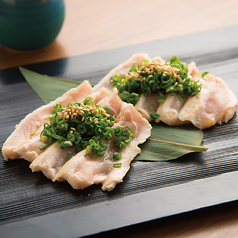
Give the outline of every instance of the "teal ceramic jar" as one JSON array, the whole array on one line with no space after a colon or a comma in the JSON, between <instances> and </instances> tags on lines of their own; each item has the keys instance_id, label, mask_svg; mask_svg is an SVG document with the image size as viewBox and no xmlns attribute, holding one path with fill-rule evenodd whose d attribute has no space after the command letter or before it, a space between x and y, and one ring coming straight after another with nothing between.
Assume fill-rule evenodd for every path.
<instances>
[{"instance_id":1,"label":"teal ceramic jar","mask_svg":"<svg viewBox=\"0 0 238 238\"><path fill-rule=\"evenodd\" d=\"M29 50L41 48L48 45L54 41L60 31L64 21L65 11L65 7L64 0L0 0L0 44L12 49L21 50Z\"/></svg>"}]
</instances>

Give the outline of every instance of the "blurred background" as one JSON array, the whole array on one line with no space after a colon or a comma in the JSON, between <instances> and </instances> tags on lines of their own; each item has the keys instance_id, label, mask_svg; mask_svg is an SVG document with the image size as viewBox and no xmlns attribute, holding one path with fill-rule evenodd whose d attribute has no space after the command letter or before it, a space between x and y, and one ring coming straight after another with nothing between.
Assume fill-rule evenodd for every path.
<instances>
[{"instance_id":1,"label":"blurred background","mask_svg":"<svg viewBox=\"0 0 238 238\"><path fill-rule=\"evenodd\" d=\"M65 0L65 19L61 30L55 41L42 49L23 51L18 51L7 48L0 44L0 69L40 62L100 51L162 39L182 35L238 24L238 0L182 0L178 1L174 0L166 1L168 0L122 0L118 1L102 0Z\"/></svg>"}]
</instances>

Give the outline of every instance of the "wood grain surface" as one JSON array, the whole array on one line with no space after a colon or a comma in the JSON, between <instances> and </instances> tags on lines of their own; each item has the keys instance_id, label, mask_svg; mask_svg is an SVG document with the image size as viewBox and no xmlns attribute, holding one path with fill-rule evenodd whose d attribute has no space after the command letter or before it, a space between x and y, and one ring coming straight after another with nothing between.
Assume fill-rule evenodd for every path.
<instances>
[{"instance_id":1,"label":"wood grain surface","mask_svg":"<svg viewBox=\"0 0 238 238\"><path fill-rule=\"evenodd\" d=\"M238 24L238 20L237 16L238 10L238 0L183 0L179 1L175 0L146 0L125 0L115 1L103 0L99 1L95 0L66 0L66 18L62 29L55 42L48 46L42 49L31 51L14 51L6 48L0 45L0 69L61 58L119 47L157 40L212 29Z\"/></svg>"},{"instance_id":2,"label":"wood grain surface","mask_svg":"<svg viewBox=\"0 0 238 238\"><path fill-rule=\"evenodd\" d=\"M192 1L184 0L178 1L174 0L168 1L164 0L132 1L124 0L118 1L100 0L102 1L92 0L88 1L84 0L66 0L66 17L62 30L54 43L42 49L31 51L15 51L4 47L0 45L0 69L46 61L105 50L168 38L181 35L238 24L238 0L196 0ZM139 237L180 237L214 237L225 238L238 237L238 207L236 202L234 202L179 215L153 221L149 223L134 226L131 228L124 228L111 233L115 237L126 237L130 238ZM103 234L100 236L104 237L107 235Z\"/></svg>"}]
</instances>

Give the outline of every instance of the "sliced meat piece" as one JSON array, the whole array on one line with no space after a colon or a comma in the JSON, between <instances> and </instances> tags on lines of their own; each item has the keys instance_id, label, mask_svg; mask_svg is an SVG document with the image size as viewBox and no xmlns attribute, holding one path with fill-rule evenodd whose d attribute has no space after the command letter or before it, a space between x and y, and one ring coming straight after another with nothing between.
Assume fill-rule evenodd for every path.
<instances>
[{"instance_id":1,"label":"sliced meat piece","mask_svg":"<svg viewBox=\"0 0 238 238\"><path fill-rule=\"evenodd\" d=\"M40 148L44 143L42 142L40 137L40 133L37 134L37 135L27 140L21 145L15 149L13 151L17 153L19 156L19 158L23 158L28 161L31 162L36 158L43 152Z\"/></svg>"},{"instance_id":2,"label":"sliced meat piece","mask_svg":"<svg viewBox=\"0 0 238 238\"><path fill-rule=\"evenodd\" d=\"M111 91L103 87L104 88L102 88L99 90L90 94L91 95L87 95L92 99L90 100L97 104L100 101L107 97L111 94ZM84 99L81 100L77 102L83 102Z\"/></svg>"},{"instance_id":3,"label":"sliced meat piece","mask_svg":"<svg viewBox=\"0 0 238 238\"><path fill-rule=\"evenodd\" d=\"M42 171L47 178L52 179L54 178L64 164L77 153L74 146L65 148L66 149L61 149L58 143L57 144L56 142L51 145L42 153L30 164L30 168L32 169L32 172L38 171ZM67 158L68 152L70 152L70 156L68 157Z\"/></svg>"},{"instance_id":4,"label":"sliced meat piece","mask_svg":"<svg viewBox=\"0 0 238 238\"><path fill-rule=\"evenodd\" d=\"M166 94L166 99L164 103L160 104L156 112L161 116L154 121L157 122L161 121L171 126L181 125L187 123L186 121L181 121L179 118L179 114L185 102L180 100L177 95L175 96L171 96L170 94Z\"/></svg>"},{"instance_id":5,"label":"sliced meat piece","mask_svg":"<svg viewBox=\"0 0 238 238\"><path fill-rule=\"evenodd\" d=\"M122 101L118 95L118 91L115 87L110 93L110 95L101 100L98 104L99 105L104 108L107 107L109 107L110 111L110 115L114 115L116 116L120 113L122 106L124 102Z\"/></svg>"},{"instance_id":6,"label":"sliced meat piece","mask_svg":"<svg viewBox=\"0 0 238 238\"><path fill-rule=\"evenodd\" d=\"M237 99L233 92L230 90L226 84L221 78L217 77L213 74L208 74L202 79L200 79L202 86L201 92L200 92L193 97L188 98L186 102L180 112L179 117L180 121L189 121L195 126L201 129L205 129L210 127L216 124L220 124L228 121L232 118L235 112L237 105Z\"/></svg>"},{"instance_id":7,"label":"sliced meat piece","mask_svg":"<svg viewBox=\"0 0 238 238\"><path fill-rule=\"evenodd\" d=\"M131 142L124 148L120 152L122 155L122 160L117 162L121 163L121 168L116 168L112 167L111 172L107 174L106 179L102 182L103 186L102 185L102 190L106 191L110 191L114 189L114 188L118 183L122 182L124 177L130 168L130 165L133 159L139 154L141 150L137 145L144 143L148 137L150 137L152 128L148 121L141 116L138 112L136 108L131 105L124 106L124 108L118 118L120 120L114 124L114 127L119 126L124 126L128 125L132 126L134 135Z\"/></svg>"},{"instance_id":8,"label":"sliced meat piece","mask_svg":"<svg viewBox=\"0 0 238 238\"><path fill-rule=\"evenodd\" d=\"M132 65L137 64L135 63L140 63L145 59L151 60L150 59L150 58L147 54L139 53L138 54L134 54L125 62L121 64L120 64L111 70L98 84L94 86L93 90L96 91L103 87L104 87L110 90L112 89L112 84L110 83L110 79L111 77L116 75L120 75L120 73L127 74L130 69L131 69Z\"/></svg>"},{"instance_id":9,"label":"sliced meat piece","mask_svg":"<svg viewBox=\"0 0 238 238\"><path fill-rule=\"evenodd\" d=\"M188 64L188 71L189 69L188 74L190 77L191 75L194 81L198 81L201 77L201 76L200 72L196 66L196 63L194 62L190 62L192 63Z\"/></svg>"},{"instance_id":10,"label":"sliced meat piece","mask_svg":"<svg viewBox=\"0 0 238 238\"><path fill-rule=\"evenodd\" d=\"M157 101L156 95L157 94L153 93L152 94L146 97L142 94L141 96L140 94L140 99L135 106L146 120L151 121L152 119L149 115L155 112L156 112L159 105Z\"/></svg>"}]
</instances>

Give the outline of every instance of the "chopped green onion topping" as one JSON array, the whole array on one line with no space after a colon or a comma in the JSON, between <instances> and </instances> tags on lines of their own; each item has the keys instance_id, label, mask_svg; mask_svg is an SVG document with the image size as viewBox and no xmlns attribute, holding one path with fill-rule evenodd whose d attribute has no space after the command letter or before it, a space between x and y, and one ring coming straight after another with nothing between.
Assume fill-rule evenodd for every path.
<instances>
[{"instance_id":1,"label":"chopped green onion topping","mask_svg":"<svg viewBox=\"0 0 238 238\"><path fill-rule=\"evenodd\" d=\"M91 101L91 98L87 97L83 103L78 103L70 104L64 109L61 104L55 104L49 123L44 123L44 128L41 133L41 139L44 143L39 150L43 150L53 143L57 141L62 149L71 146L75 146L76 151L86 150L86 155L91 155L91 159L100 159L104 156L104 152L107 148L106 141L113 140L114 144L120 149L124 148L132 139L132 127L129 126L112 128L116 120L116 117L109 115L109 107L103 108ZM68 153L66 158L70 158L70 153ZM121 156L117 155L117 159Z\"/></svg>"},{"instance_id":2,"label":"chopped green onion topping","mask_svg":"<svg viewBox=\"0 0 238 238\"><path fill-rule=\"evenodd\" d=\"M120 163L114 163L113 166L115 168L120 168L122 164Z\"/></svg>"},{"instance_id":3,"label":"chopped green onion topping","mask_svg":"<svg viewBox=\"0 0 238 238\"><path fill-rule=\"evenodd\" d=\"M48 145L46 144L44 144L40 146L40 150L44 150Z\"/></svg>"},{"instance_id":4,"label":"chopped green onion topping","mask_svg":"<svg viewBox=\"0 0 238 238\"><path fill-rule=\"evenodd\" d=\"M71 152L69 150L66 157L68 160L71 154Z\"/></svg>"},{"instance_id":5,"label":"chopped green onion topping","mask_svg":"<svg viewBox=\"0 0 238 238\"><path fill-rule=\"evenodd\" d=\"M209 73L210 72L205 71L207 72L202 73L202 77L203 77Z\"/></svg>"},{"instance_id":6,"label":"chopped green onion topping","mask_svg":"<svg viewBox=\"0 0 238 238\"><path fill-rule=\"evenodd\" d=\"M150 102L148 105L148 109L151 111L155 110L156 108L156 104L154 102Z\"/></svg>"},{"instance_id":7,"label":"chopped green onion topping","mask_svg":"<svg viewBox=\"0 0 238 238\"><path fill-rule=\"evenodd\" d=\"M153 120L159 118L161 116L157 113L153 113L151 114L150 115L150 116Z\"/></svg>"},{"instance_id":8,"label":"chopped green onion topping","mask_svg":"<svg viewBox=\"0 0 238 238\"><path fill-rule=\"evenodd\" d=\"M119 153L115 152L113 155L113 159L117 160L121 160L122 158L122 157L121 153Z\"/></svg>"},{"instance_id":9,"label":"chopped green onion topping","mask_svg":"<svg viewBox=\"0 0 238 238\"><path fill-rule=\"evenodd\" d=\"M194 80L188 76L188 65L175 56L173 56L169 61L163 62L157 59L152 61L144 60L139 64L136 64L132 66L128 74L124 74L112 76L110 80L112 86L118 89L120 98L124 101L128 103L132 103L134 105L139 101L141 93L146 97L155 92L159 105L165 101L165 94L168 93L173 96L178 95L180 100L184 100L185 96L193 96L197 93L201 91L201 84Z\"/></svg>"}]
</instances>

